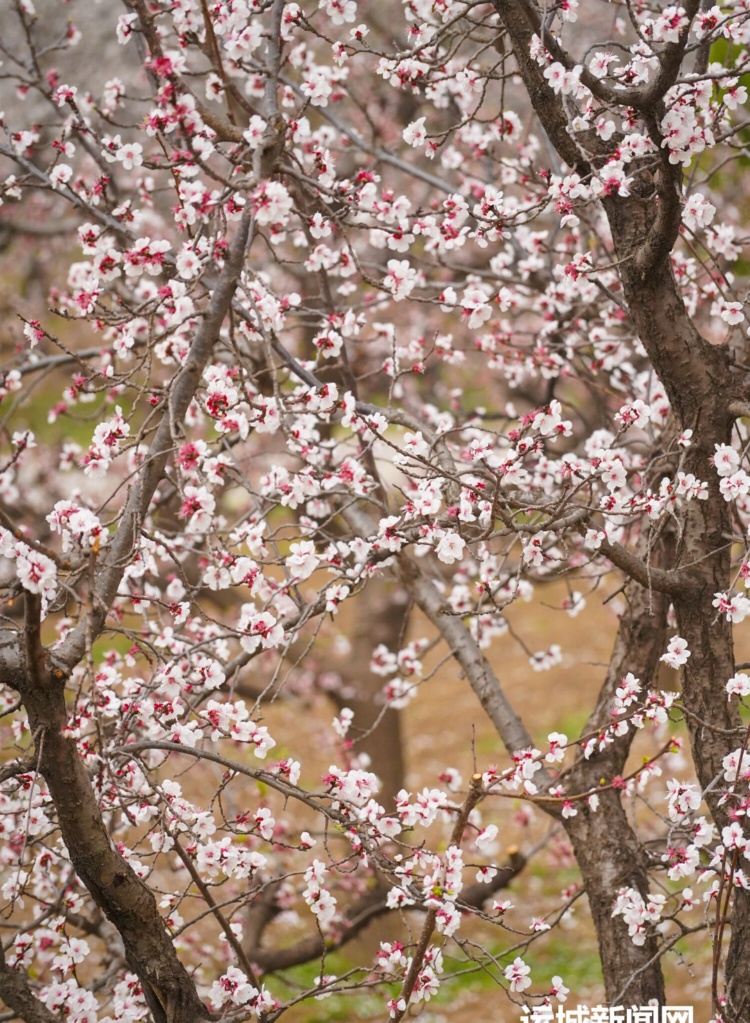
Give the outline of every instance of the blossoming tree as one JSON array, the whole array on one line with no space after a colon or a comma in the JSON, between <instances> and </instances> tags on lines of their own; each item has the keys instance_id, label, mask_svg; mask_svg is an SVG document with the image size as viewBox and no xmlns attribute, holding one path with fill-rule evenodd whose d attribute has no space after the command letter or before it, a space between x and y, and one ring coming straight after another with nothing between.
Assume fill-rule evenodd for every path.
<instances>
[{"instance_id":1,"label":"blossoming tree","mask_svg":"<svg viewBox=\"0 0 750 1023\"><path fill-rule=\"evenodd\" d=\"M0 771L3 918L0 996L12 1015L29 1022L274 1020L304 998L377 988L384 1016L399 1020L474 960L516 1003L546 1008L567 998L566 977L535 982L535 943L586 892L610 1004L664 1004L662 957L685 934L700 932L712 958L715 1019L750 1021L750 873L747 869L750 756L742 713L750 678L734 660L733 631L750 613L747 326L741 282L744 209L727 194L745 144L750 4L505 0L309 0L132 0L95 9L123 50L101 88L88 6L60 5L81 20L54 34L54 0L12 0L4 14L3 81L14 88L0 123L0 215L10 249L40 237L55 255L49 299L3 326L0 547L4 606L0 643L5 759ZM581 735L539 737L494 670L514 600L546 599L551 580L564 580L567 612L585 614L587 593L608 577L621 602L610 664ZM408 791L400 765L399 710L413 698L428 701L433 648L476 694L498 738L498 753L465 783L447 764L440 787ZM518 800L533 804L572 844L582 880L528 925L521 852L499 853ZM333 643L346 649L357 617L371 670L336 692L328 771L307 766L295 717L282 706L298 684L323 685L316 652ZM326 962L379 916L389 937L335 977ZM530 652L529 669L555 671L561 651ZM314 962L316 983L284 984L290 968ZM660 662L674 670L674 691L657 687ZM420 609L420 631L407 630L407 609ZM690 741L676 761L681 722Z\"/></svg>"}]
</instances>

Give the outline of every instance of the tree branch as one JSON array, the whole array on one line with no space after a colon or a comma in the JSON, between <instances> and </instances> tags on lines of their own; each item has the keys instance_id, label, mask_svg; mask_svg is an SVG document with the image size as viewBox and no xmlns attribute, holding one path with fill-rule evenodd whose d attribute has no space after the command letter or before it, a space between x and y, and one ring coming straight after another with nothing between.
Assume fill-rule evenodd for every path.
<instances>
[{"instance_id":1,"label":"tree branch","mask_svg":"<svg viewBox=\"0 0 750 1023\"><path fill-rule=\"evenodd\" d=\"M69 673L83 655L88 637L93 640L99 633L116 594L125 570L137 548L140 527L162 476L175 442L174 429L182 424L188 408L197 390L235 292L244 262L246 251L252 239L252 215L248 204L243 212L237 233L230 247L225 264L220 274L206 314L199 328L187 359L174 381L168 401L139 479L129 493L116 534L108 548L96 581L95 591L88 612L55 651L54 661Z\"/></svg>"},{"instance_id":2,"label":"tree branch","mask_svg":"<svg viewBox=\"0 0 750 1023\"><path fill-rule=\"evenodd\" d=\"M325 942L320 934L313 935L286 949L266 949L255 947L246 949L246 957L265 973L269 973L303 964L319 957L326 951L331 951L342 947L354 938L375 919L395 912L386 905L386 892L382 884L361 898L347 909L345 916L345 928L333 944ZM461 899L457 900L458 908L478 909L495 893L508 887L510 883L526 866L527 859L516 847L508 848L508 859L489 883L475 883L463 890ZM418 912L422 907L416 906L409 909Z\"/></svg>"},{"instance_id":3,"label":"tree branch","mask_svg":"<svg viewBox=\"0 0 750 1023\"><path fill-rule=\"evenodd\" d=\"M10 968L7 964L4 951L0 942L0 997L7 1006L25 1023L59 1023L58 1015L50 1011L43 1002L34 995L25 974Z\"/></svg>"},{"instance_id":4,"label":"tree branch","mask_svg":"<svg viewBox=\"0 0 750 1023\"><path fill-rule=\"evenodd\" d=\"M688 573L675 570L665 570L652 565L647 561L643 561L620 543L603 540L600 550L614 565L622 570L630 577L648 590L656 590L670 595L674 595L685 590L689 586L691 581Z\"/></svg>"},{"instance_id":5,"label":"tree branch","mask_svg":"<svg viewBox=\"0 0 750 1023\"><path fill-rule=\"evenodd\" d=\"M404 1004L395 1010L395 1023L400 1023L408 1009L408 1005L424 960L425 955L436 924L438 907L430 907L422 930L400 993L399 1002ZM470 788L456 819L449 842L449 846L460 847L465 829L471 812L482 796L482 774L474 774L472 778Z\"/></svg>"},{"instance_id":6,"label":"tree branch","mask_svg":"<svg viewBox=\"0 0 750 1023\"><path fill-rule=\"evenodd\" d=\"M437 587L433 581L422 574L406 556L402 555L399 559L402 577L415 602L440 632L463 670L471 686L509 752L532 747L533 742L521 719L512 706L505 695L495 673L468 629L460 619L443 613L443 600Z\"/></svg>"},{"instance_id":7,"label":"tree branch","mask_svg":"<svg viewBox=\"0 0 750 1023\"><path fill-rule=\"evenodd\" d=\"M630 99L630 105L640 110L649 110L662 100L665 95L674 84L681 70L692 22L700 7L700 0L684 0L683 9L687 17L687 23L680 32L677 41L668 43L659 57L659 70L653 82L639 90L635 100Z\"/></svg>"},{"instance_id":8,"label":"tree branch","mask_svg":"<svg viewBox=\"0 0 750 1023\"><path fill-rule=\"evenodd\" d=\"M68 718L63 685L48 677L27 689L23 695L40 761L39 765L57 811L60 831L77 874L95 901L120 934L129 966L139 977L155 1023L198 1023L209 1015L198 997L193 980L180 961L160 915L153 894L113 845L102 817L97 798L85 767L78 753L75 739L62 734Z\"/></svg>"}]
</instances>

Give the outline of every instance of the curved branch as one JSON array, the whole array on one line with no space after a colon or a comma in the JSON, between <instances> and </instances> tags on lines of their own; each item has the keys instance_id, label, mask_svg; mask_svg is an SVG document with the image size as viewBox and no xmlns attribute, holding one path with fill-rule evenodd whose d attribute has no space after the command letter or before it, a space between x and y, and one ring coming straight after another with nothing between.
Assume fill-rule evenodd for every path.
<instances>
[{"instance_id":1,"label":"curved branch","mask_svg":"<svg viewBox=\"0 0 750 1023\"><path fill-rule=\"evenodd\" d=\"M684 591L690 584L691 580L688 573L675 570L665 570L652 565L648 562L642 560L618 542L612 542L605 540L602 544L600 550L614 565L622 570L630 577L648 590L654 590L674 596Z\"/></svg>"},{"instance_id":2,"label":"curved branch","mask_svg":"<svg viewBox=\"0 0 750 1023\"><path fill-rule=\"evenodd\" d=\"M51 1012L43 1002L34 995L25 974L10 968L7 964L2 944L0 944L0 999L25 1023L59 1023L59 1018L57 1014Z\"/></svg>"},{"instance_id":3,"label":"curved branch","mask_svg":"<svg viewBox=\"0 0 750 1023\"><path fill-rule=\"evenodd\" d=\"M125 571L137 547L140 527L162 476L175 442L174 430L181 425L190 404L197 390L236 290L248 246L252 239L252 216L248 204L245 209L204 318L193 342L187 360L177 375L141 475L129 493L116 535L108 548L103 565L98 574L92 604L87 613L54 653L54 661L68 674L83 656L88 638L94 639L102 628Z\"/></svg>"},{"instance_id":4,"label":"curved branch","mask_svg":"<svg viewBox=\"0 0 750 1023\"><path fill-rule=\"evenodd\" d=\"M57 811L60 832L76 872L96 903L120 934L129 968L138 975L155 1023L197 1023L206 1019L208 1014L198 995L192 978L181 962L159 912L154 895L114 846L104 822L88 772L78 752L75 739L63 733L68 718L63 686L51 677L40 673L39 681L23 693L41 771Z\"/></svg>"}]
</instances>

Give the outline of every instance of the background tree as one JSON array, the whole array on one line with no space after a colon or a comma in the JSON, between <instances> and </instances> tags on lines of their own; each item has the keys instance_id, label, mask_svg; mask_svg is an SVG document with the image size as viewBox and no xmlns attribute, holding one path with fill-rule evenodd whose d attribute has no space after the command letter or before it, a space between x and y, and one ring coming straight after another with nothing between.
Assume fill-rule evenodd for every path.
<instances>
[{"instance_id":1,"label":"background tree","mask_svg":"<svg viewBox=\"0 0 750 1023\"><path fill-rule=\"evenodd\" d=\"M729 195L745 157L749 5L513 1L285 4L276 0L134 0L97 9L123 49L113 78L90 64L113 47L72 23L56 23L57 4L14 0L3 39L7 101L0 147L6 267L33 242L53 278L45 303L29 292L4 330L1 546L5 608L0 654L5 734L18 751L1 768L5 919L0 994L11 1014L28 1021L274 1019L309 997L382 987L384 1012L397 1020L473 963L517 1001L543 1009L567 996L565 977L535 985L531 944L567 918L584 892L596 932L607 999L612 1005L664 1004L663 955L694 931L711 947L713 1018L750 1021L750 880L744 869L750 761L741 710L750 682L734 654L734 630L749 613L746 318L741 288L743 203ZM620 610L610 663L582 734L541 736L503 689L494 651L525 640L513 603L565 592L563 609L586 615L608 577ZM447 659L474 692L503 747L489 763L467 748L468 784L446 763L439 788L406 789L398 715ZM564 831L582 876L529 925L523 866ZM332 730L304 752L299 706L324 692L337 705ZM385 939L336 978L326 961L381 916ZM521 800L549 817L548 834L516 849ZM529 655L530 668L554 674L563 654L556 645ZM316 983L290 987L291 968L316 961ZM658 687L659 663L674 671L680 690ZM516 910L497 893L514 880ZM692 763L679 750L684 721Z\"/></svg>"}]
</instances>

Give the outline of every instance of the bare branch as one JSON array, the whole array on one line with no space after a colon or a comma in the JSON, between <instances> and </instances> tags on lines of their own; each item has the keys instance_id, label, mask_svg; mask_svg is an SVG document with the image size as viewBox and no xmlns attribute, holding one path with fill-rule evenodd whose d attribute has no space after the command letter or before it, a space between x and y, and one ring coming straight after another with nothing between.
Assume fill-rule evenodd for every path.
<instances>
[{"instance_id":1,"label":"bare branch","mask_svg":"<svg viewBox=\"0 0 750 1023\"><path fill-rule=\"evenodd\" d=\"M605 539L601 545L601 552L614 564L629 576L647 589L651 589L672 595L683 591L690 586L691 580L687 572L661 569L651 565L650 562L642 560L618 542L612 542Z\"/></svg>"}]
</instances>

